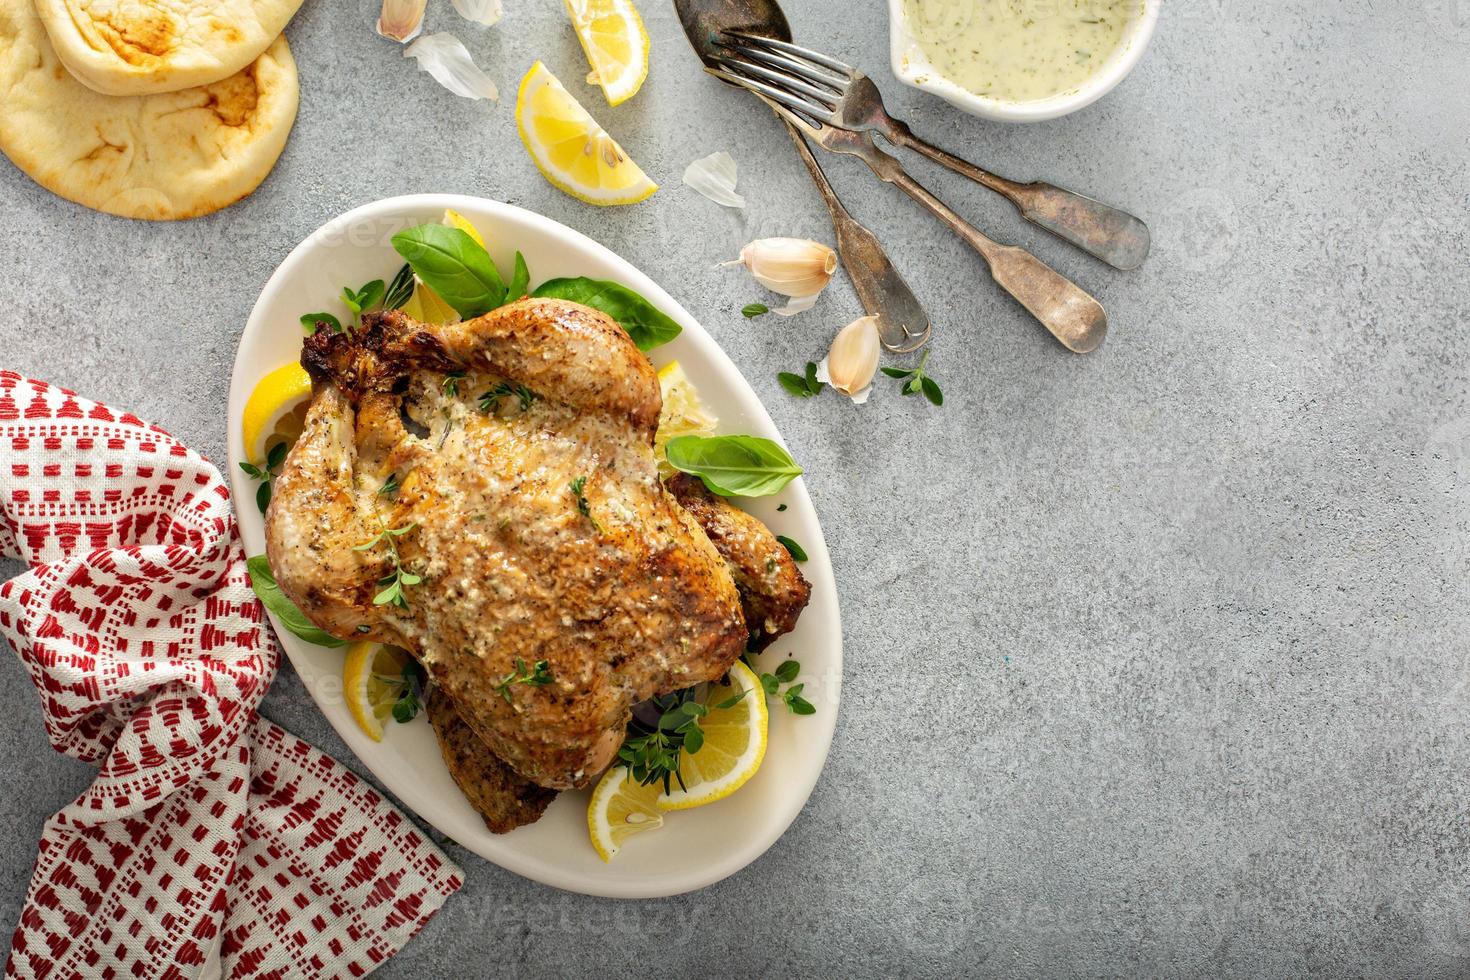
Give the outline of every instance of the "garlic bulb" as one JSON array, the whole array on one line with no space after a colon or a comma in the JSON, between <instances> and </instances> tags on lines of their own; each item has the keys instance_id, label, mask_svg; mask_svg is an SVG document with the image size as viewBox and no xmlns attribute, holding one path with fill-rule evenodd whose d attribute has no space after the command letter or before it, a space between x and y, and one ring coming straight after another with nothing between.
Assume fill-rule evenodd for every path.
<instances>
[{"instance_id":1,"label":"garlic bulb","mask_svg":"<svg viewBox=\"0 0 1470 980\"><path fill-rule=\"evenodd\" d=\"M738 263L744 265L761 285L774 292L798 299L816 296L829 284L837 266L837 254L830 247L814 241L790 238L769 238L751 242L742 250Z\"/></svg>"},{"instance_id":2,"label":"garlic bulb","mask_svg":"<svg viewBox=\"0 0 1470 980\"><path fill-rule=\"evenodd\" d=\"M413 39L419 32L421 28L427 0L383 0L380 16L375 29L379 35L402 43Z\"/></svg>"},{"instance_id":3,"label":"garlic bulb","mask_svg":"<svg viewBox=\"0 0 1470 980\"><path fill-rule=\"evenodd\" d=\"M865 316L854 321L838 333L832 344L828 355L818 366L817 377L858 404L866 402L871 391L871 384L877 370L881 352L877 316Z\"/></svg>"}]
</instances>

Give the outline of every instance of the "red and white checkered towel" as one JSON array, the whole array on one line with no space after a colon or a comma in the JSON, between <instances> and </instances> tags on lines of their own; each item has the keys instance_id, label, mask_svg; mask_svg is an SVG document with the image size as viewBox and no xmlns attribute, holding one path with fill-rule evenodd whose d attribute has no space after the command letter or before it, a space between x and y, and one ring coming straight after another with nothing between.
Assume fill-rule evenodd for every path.
<instances>
[{"instance_id":1,"label":"red and white checkered towel","mask_svg":"<svg viewBox=\"0 0 1470 980\"><path fill-rule=\"evenodd\" d=\"M51 385L0 370L0 554L25 560L30 571L0 585L0 630L15 648L41 696L47 734L56 749L101 767L86 793L46 823L24 910L14 936L7 975L22 977L361 977L401 949L461 884L460 871L397 810L336 762L255 713L277 667L277 653L248 580L226 485L213 466L160 429Z\"/></svg>"}]
</instances>

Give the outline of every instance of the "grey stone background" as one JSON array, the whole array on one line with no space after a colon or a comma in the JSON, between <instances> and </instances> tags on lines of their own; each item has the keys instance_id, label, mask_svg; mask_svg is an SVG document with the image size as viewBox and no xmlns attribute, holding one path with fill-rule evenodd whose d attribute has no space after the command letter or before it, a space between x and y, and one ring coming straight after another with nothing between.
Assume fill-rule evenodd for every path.
<instances>
[{"instance_id":1,"label":"grey stone background","mask_svg":"<svg viewBox=\"0 0 1470 980\"><path fill-rule=\"evenodd\" d=\"M257 194L218 215L173 226L120 221L60 201L0 164L0 363L133 410L223 461L227 381L238 333L262 284L292 246L335 213L387 195L432 190L482 194L530 207L589 233L655 276L715 333L767 404L808 473L840 581L847 669L838 732L824 777L799 821L765 857L727 882L675 900L623 904L564 894L519 879L451 845L469 883L380 976L690 975L1470 975L1470 752L1466 586L1470 519L1469 4L1466 0L1169 0L1148 58L1112 96L1069 119L1021 128L975 120L891 80L881 0L790 0L797 36L866 67L916 130L1010 176L1046 178L1136 210L1154 225L1157 249L1142 272L1118 275L1021 224L1003 202L916 159L911 169L981 226L1028 245L1104 299L1114 327L1105 348L1085 359L1066 354L991 284L976 257L854 160L829 166L854 211L880 234L937 323L931 367L949 397L939 411L884 386L868 406L787 397L774 376L815 356L859 308L845 280L800 319L743 321L738 308L764 296L740 271L713 268L751 238L779 233L831 238L823 210L768 112L701 76L663 0L642 2L654 45L654 71L639 98L612 111L580 81L586 67L556 3L512 0L501 26L480 31L434 0L429 28L456 30L506 92L499 106L454 99L370 31L374 0L309 0L288 31L301 70L302 110L285 156ZM535 57L544 58L665 187L639 207L598 211L556 193L534 171L513 134L514 84ZM0 924L16 921L42 821L84 787L91 771L47 747L33 691L14 660L0 664ZM737 156L749 209L725 213L678 184L685 163L719 148ZM359 769L286 666L263 712Z\"/></svg>"}]
</instances>

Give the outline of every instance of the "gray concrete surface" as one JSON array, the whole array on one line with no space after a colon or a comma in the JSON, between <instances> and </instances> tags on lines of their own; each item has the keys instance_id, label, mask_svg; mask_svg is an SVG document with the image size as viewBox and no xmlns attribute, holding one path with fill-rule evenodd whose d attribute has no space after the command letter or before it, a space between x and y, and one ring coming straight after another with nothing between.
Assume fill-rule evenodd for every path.
<instances>
[{"instance_id":1,"label":"gray concrete surface","mask_svg":"<svg viewBox=\"0 0 1470 980\"><path fill-rule=\"evenodd\" d=\"M763 296L738 271L713 268L758 234L831 235L816 196L766 111L701 77L664 3L644 0L656 62L642 95L611 111L578 80L586 69L556 5L512 1L502 26L480 33L436 0L429 26L458 31L508 94L533 58L545 58L665 186L648 204L600 212L558 194L539 178L515 140L512 108L453 99L369 31L373 0L314 0L288 30L302 73L301 117L280 165L253 198L210 218L165 227L106 218L59 200L0 164L0 363L135 410L223 460L227 380L238 333L261 285L290 247L334 213L380 197L425 189L477 193L531 207L589 233L653 274L711 329L765 400L809 475L840 579L848 671L839 729L825 776L797 824L761 861L725 883L682 899L622 905L546 890L450 847L469 873L466 888L380 976L729 975L1095 976L1470 975L1470 612L1470 361L1467 199L1470 195L1470 8L1464 0L1170 0L1147 60L1111 97L1070 119L1018 129L971 119L891 81L881 0L790 2L799 36L867 67L915 128L1008 175L1044 177L1132 208L1152 221L1157 250L1142 272L1117 275L1022 226L1003 203L923 163L913 169L980 224L1024 243L1098 293L1112 313L1112 339L1087 359L1065 354L992 286L975 258L893 190L872 184L853 160L830 166L854 210L878 231L937 321L931 369L949 397L941 411L883 388L867 407L784 395L774 375L814 357L858 306L843 280L804 318L744 322L737 309ZM42 821L86 784L90 771L47 748L34 694L13 659L0 666L0 924L15 922ZM736 155L751 204L744 216L719 211L678 184L685 163L720 148ZM265 714L356 766L286 667L265 703Z\"/></svg>"}]
</instances>

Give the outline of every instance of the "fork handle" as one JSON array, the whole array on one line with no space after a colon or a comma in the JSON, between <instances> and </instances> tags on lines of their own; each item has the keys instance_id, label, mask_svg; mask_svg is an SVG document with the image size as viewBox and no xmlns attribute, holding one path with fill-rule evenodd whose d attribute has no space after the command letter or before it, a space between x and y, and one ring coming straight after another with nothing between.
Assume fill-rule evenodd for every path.
<instances>
[{"instance_id":1,"label":"fork handle","mask_svg":"<svg viewBox=\"0 0 1470 980\"><path fill-rule=\"evenodd\" d=\"M1120 270L1129 271L1141 266L1150 249L1151 237L1147 225L1135 216L1106 204L1043 182L1022 184L989 172L918 137L901 120L894 120L883 134L896 144L905 146L1007 198L1025 219Z\"/></svg>"},{"instance_id":2,"label":"fork handle","mask_svg":"<svg viewBox=\"0 0 1470 980\"><path fill-rule=\"evenodd\" d=\"M873 168L883 180L894 184L938 217L985 259L996 282L1034 316L1066 348L1077 353L1090 353L1103 342L1107 332L1107 317L1104 309L1095 298L1027 251L1017 246L1000 244L973 227L898 166Z\"/></svg>"}]
</instances>

